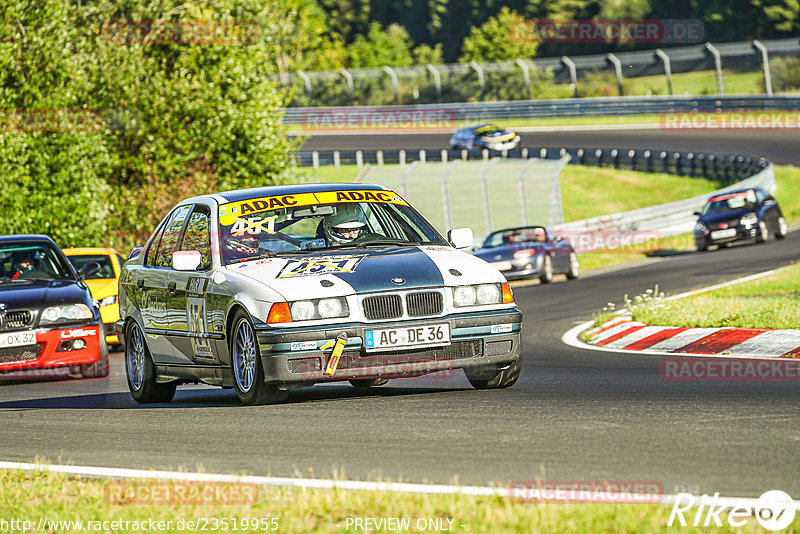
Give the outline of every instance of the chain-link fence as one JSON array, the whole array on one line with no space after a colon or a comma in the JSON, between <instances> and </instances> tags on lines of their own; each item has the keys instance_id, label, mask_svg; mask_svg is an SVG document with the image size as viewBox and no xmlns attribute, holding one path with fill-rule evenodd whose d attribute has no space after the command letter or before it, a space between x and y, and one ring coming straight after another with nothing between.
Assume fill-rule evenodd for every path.
<instances>
[{"instance_id":1,"label":"chain-link fence","mask_svg":"<svg viewBox=\"0 0 800 534\"><path fill-rule=\"evenodd\" d=\"M551 98L631 95L766 94L783 90L780 80L785 76L786 65L773 64L773 73L769 68L770 60L800 57L800 39L790 39L697 45L621 53L551 58L527 58L491 63L461 63L447 64L305 72L283 72L274 77L283 88L292 90L293 99L289 106L399 105L452 102L525 100ZM673 81L672 75L689 72L705 75Z\"/></svg>"},{"instance_id":2,"label":"chain-link fence","mask_svg":"<svg viewBox=\"0 0 800 534\"><path fill-rule=\"evenodd\" d=\"M455 160L435 163L413 162L404 166L369 166L359 175L359 181L379 184L393 189L406 198L439 229L445 232L454 227L471 227L477 237L501 228L529 225L545 225L552 226L563 223L559 176L560 171L570 161L568 156L557 160L546 160L535 158L517 160L498 158L474 161Z\"/></svg>"}]
</instances>

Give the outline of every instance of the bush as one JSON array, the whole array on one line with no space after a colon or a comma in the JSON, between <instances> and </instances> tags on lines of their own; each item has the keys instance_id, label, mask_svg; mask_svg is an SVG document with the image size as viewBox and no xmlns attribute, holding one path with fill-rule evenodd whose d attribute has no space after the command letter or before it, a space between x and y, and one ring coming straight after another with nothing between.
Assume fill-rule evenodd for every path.
<instances>
[{"instance_id":1,"label":"bush","mask_svg":"<svg viewBox=\"0 0 800 534\"><path fill-rule=\"evenodd\" d=\"M787 58L780 57L769 60L771 78L773 90L777 92L785 92L800 89L800 58ZM762 85L764 82L764 77L762 73Z\"/></svg>"}]
</instances>

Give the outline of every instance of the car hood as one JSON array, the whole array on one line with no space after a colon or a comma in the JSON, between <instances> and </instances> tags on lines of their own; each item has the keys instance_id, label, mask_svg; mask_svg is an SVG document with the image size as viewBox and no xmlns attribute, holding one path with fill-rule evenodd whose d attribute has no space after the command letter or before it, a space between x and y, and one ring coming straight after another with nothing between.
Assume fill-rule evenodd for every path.
<instances>
[{"instance_id":1,"label":"car hood","mask_svg":"<svg viewBox=\"0 0 800 534\"><path fill-rule=\"evenodd\" d=\"M509 141L513 140L516 136L515 132L510 132L502 132L486 135L479 135L480 140L487 142L500 142Z\"/></svg>"},{"instance_id":2,"label":"car hood","mask_svg":"<svg viewBox=\"0 0 800 534\"><path fill-rule=\"evenodd\" d=\"M462 285L506 281L498 271L472 255L447 247L433 246L429 247L396 247L380 249L328 251L318 254L301 254L247 262L227 267L228 269L270 286L286 298L293 300L392 290Z\"/></svg>"},{"instance_id":3,"label":"car hood","mask_svg":"<svg viewBox=\"0 0 800 534\"><path fill-rule=\"evenodd\" d=\"M92 295L96 300L101 300L109 296L116 295L118 292L118 281L115 279L89 279L84 281L88 285Z\"/></svg>"},{"instance_id":4,"label":"car hood","mask_svg":"<svg viewBox=\"0 0 800 534\"><path fill-rule=\"evenodd\" d=\"M45 281L35 280L27 280L25 281L5 282L0 285L0 304L5 304L9 310L16 309L33 309L51 305L81 302L86 302L86 290L81 283L73 280L49 280Z\"/></svg>"},{"instance_id":5,"label":"car hood","mask_svg":"<svg viewBox=\"0 0 800 534\"><path fill-rule=\"evenodd\" d=\"M706 223L716 223L740 218L745 215L755 211L753 207L743 208L705 215L700 217L698 220Z\"/></svg>"}]
</instances>

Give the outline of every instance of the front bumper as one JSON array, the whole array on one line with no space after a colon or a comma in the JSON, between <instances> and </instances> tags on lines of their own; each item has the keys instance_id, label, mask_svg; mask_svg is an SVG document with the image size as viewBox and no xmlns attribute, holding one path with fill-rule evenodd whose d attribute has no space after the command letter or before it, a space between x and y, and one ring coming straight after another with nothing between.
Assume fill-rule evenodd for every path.
<instances>
[{"instance_id":1,"label":"front bumper","mask_svg":"<svg viewBox=\"0 0 800 534\"><path fill-rule=\"evenodd\" d=\"M88 325L59 326L55 328L34 330L36 344L0 348L0 373L30 369L44 369L92 363L99 360L101 349L100 343L101 328L97 323ZM85 346L79 349L64 350L66 345L78 340L82 340Z\"/></svg>"},{"instance_id":2,"label":"front bumper","mask_svg":"<svg viewBox=\"0 0 800 534\"><path fill-rule=\"evenodd\" d=\"M318 328L278 328L263 326L256 327L266 381L277 383L306 383L371 378L397 378L418 376L443 370L471 367L493 366L499 368L519 359L522 353L520 330L523 315L517 310L504 310L495 312L466 313L431 319L410 320L372 324L348 323L334 327ZM451 345L423 348L408 347L387 352L369 352L364 347L364 330L429 325L449 323L451 335ZM329 377L324 372L331 355L331 349L319 349L342 333L347 334L347 342L334 375Z\"/></svg>"},{"instance_id":3,"label":"front bumper","mask_svg":"<svg viewBox=\"0 0 800 534\"><path fill-rule=\"evenodd\" d=\"M748 226L739 225L730 229L736 231L733 235L722 237L712 237L713 233L720 229L711 230L707 233L694 233L695 243L698 247L702 245L708 246L727 243L730 243L741 240L749 240L755 238L758 230L758 225Z\"/></svg>"},{"instance_id":4,"label":"front bumper","mask_svg":"<svg viewBox=\"0 0 800 534\"><path fill-rule=\"evenodd\" d=\"M103 324L104 331L106 335L106 342L109 344L118 344L120 342L116 333L114 323L120 319L119 308L117 302L100 308L101 319Z\"/></svg>"},{"instance_id":5,"label":"front bumper","mask_svg":"<svg viewBox=\"0 0 800 534\"><path fill-rule=\"evenodd\" d=\"M509 261L499 262L494 262L491 264L498 268L508 281L538 276L541 272L542 261L540 255L537 254L532 256L521 258L515 258Z\"/></svg>"}]
</instances>

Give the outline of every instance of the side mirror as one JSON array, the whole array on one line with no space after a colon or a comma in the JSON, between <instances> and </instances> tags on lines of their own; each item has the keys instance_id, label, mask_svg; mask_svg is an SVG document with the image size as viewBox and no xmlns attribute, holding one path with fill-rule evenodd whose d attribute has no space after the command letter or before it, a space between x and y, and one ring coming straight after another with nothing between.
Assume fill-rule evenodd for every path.
<instances>
[{"instance_id":1,"label":"side mirror","mask_svg":"<svg viewBox=\"0 0 800 534\"><path fill-rule=\"evenodd\" d=\"M82 268L78 270L78 275L83 279L91 276L95 274L101 270L101 265L96 262L87 262Z\"/></svg>"},{"instance_id":2,"label":"side mirror","mask_svg":"<svg viewBox=\"0 0 800 534\"><path fill-rule=\"evenodd\" d=\"M177 251L172 253L172 269L179 271L196 271L202 266L202 255L200 251L192 250L188 251Z\"/></svg>"},{"instance_id":3,"label":"side mirror","mask_svg":"<svg viewBox=\"0 0 800 534\"><path fill-rule=\"evenodd\" d=\"M693 214L694 215L699 217L700 215L701 217L701 213L698 211L694 211Z\"/></svg>"},{"instance_id":4,"label":"side mirror","mask_svg":"<svg viewBox=\"0 0 800 534\"><path fill-rule=\"evenodd\" d=\"M472 247L474 239L471 228L458 228L456 229L451 229L447 235L448 240L455 249L462 249Z\"/></svg>"},{"instance_id":5,"label":"side mirror","mask_svg":"<svg viewBox=\"0 0 800 534\"><path fill-rule=\"evenodd\" d=\"M139 255L143 249L145 247L143 246L135 246L132 250L127 259L130 259L135 257Z\"/></svg>"}]
</instances>

